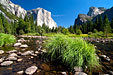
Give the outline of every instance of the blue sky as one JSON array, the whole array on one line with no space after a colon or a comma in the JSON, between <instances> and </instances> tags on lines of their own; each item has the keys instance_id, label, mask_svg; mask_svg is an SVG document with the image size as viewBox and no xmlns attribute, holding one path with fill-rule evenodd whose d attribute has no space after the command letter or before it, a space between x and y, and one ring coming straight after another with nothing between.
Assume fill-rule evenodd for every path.
<instances>
[{"instance_id":1,"label":"blue sky","mask_svg":"<svg viewBox=\"0 0 113 75\"><path fill-rule=\"evenodd\" d=\"M110 8L113 6L113 0L11 0L12 2L21 6L25 9L28 10L34 9L40 7L45 9L51 12L52 14L52 18L54 19L58 26L60 25L65 27L69 27L69 26L74 24L75 18L77 18L78 14L87 14L87 13L89 9L89 7L93 6L97 7L101 7Z\"/></svg>"}]
</instances>

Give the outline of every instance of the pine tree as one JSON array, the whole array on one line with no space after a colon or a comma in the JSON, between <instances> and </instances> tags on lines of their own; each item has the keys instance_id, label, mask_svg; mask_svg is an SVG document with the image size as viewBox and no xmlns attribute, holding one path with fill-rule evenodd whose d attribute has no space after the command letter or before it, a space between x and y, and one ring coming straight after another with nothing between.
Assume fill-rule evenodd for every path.
<instances>
[{"instance_id":1,"label":"pine tree","mask_svg":"<svg viewBox=\"0 0 113 75\"><path fill-rule=\"evenodd\" d=\"M11 34L11 26L8 22L6 18L5 21L3 25L4 27L5 33L10 34Z\"/></svg>"},{"instance_id":2,"label":"pine tree","mask_svg":"<svg viewBox=\"0 0 113 75\"><path fill-rule=\"evenodd\" d=\"M103 16L99 15L99 20L98 18L99 22L97 26L97 27L99 31L103 31L103 22L102 17Z\"/></svg>"},{"instance_id":3,"label":"pine tree","mask_svg":"<svg viewBox=\"0 0 113 75\"><path fill-rule=\"evenodd\" d=\"M1 17L0 15L0 33L4 33L4 29Z\"/></svg>"},{"instance_id":4,"label":"pine tree","mask_svg":"<svg viewBox=\"0 0 113 75\"><path fill-rule=\"evenodd\" d=\"M112 18L111 25L110 23L112 30L113 28L113 20Z\"/></svg>"},{"instance_id":5,"label":"pine tree","mask_svg":"<svg viewBox=\"0 0 113 75\"><path fill-rule=\"evenodd\" d=\"M68 29L70 33L74 34L74 30L72 26L71 25Z\"/></svg>"},{"instance_id":6,"label":"pine tree","mask_svg":"<svg viewBox=\"0 0 113 75\"><path fill-rule=\"evenodd\" d=\"M103 22L104 26L104 33L107 38L108 35L110 31L111 33L111 28L109 20L107 15L105 15L104 20L104 24Z\"/></svg>"}]
</instances>

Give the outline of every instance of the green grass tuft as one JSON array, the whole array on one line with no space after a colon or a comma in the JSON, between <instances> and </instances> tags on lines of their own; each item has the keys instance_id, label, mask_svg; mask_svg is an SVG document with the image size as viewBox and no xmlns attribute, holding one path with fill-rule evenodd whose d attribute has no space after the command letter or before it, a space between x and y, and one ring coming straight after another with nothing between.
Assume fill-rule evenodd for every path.
<instances>
[{"instance_id":1,"label":"green grass tuft","mask_svg":"<svg viewBox=\"0 0 113 75\"><path fill-rule=\"evenodd\" d=\"M9 34L0 33L0 47L7 45L11 45L16 42L16 40L14 36Z\"/></svg>"},{"instance_id":2,"label":"green grass tuft","mask_svg":"<svg viewBox=\"0 0 113 75\"><path fill-rule=\"evenodd\" d=\"M96 54L94 45L93 45L89 43L88 43L81 38L72 39L72 38L62 34L58 34L56 35L53 37L52 37L48 40L47 41L45 44L47 51L47 53L45 57L51 61L58 61L64 64L72 70L73 70L74 67L77 66L85 68L86 65L90 70L96 68L100 66L99 63L99 59L98 61L97 56Z\"/></svg>"}]
</instances>

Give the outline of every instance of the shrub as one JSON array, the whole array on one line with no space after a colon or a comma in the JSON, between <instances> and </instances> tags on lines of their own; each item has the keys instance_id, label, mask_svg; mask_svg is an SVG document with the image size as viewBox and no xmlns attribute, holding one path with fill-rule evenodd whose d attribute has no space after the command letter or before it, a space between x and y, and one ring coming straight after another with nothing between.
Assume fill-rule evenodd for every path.
<instances>
[{"instance_id":1,"label":"shrub","mask_svg":"<svg viewBox=\"0 0 113 75\"><path fill-rule=\"evenodd\" d=\"M78 35L82 34L82 32L79 28L76 33Z\"/></svg>"},{"instance_id":2,"label":"shrub","mask_svg":"<svg viewBox=\"0 0 113 75\"><path fill-rule=\"evenodd\" d=\"M73 66L79 66L85 68L83 67L88 66L89 69L91 69L99 67L99 62L96 55L94 46L92 44L88 43L81 38L79 38L73 39L67 36L63 35L56 35L56 36L49 39L45 44L47 50L47 54L44 56L51 61L58 61L64 64L70 68L71 70L75 67Z\"/></svg>"},{"instance_id":3,"label":"shrub","mask_svg":"<svg viewBox=\"0 0 113 75\"><path fill-rule=\"evenodd\" d=\"M63 34L68 35L69 33L68 29L63 29L62 32Z\"/></svg>"},{"instance_id":4,"label":"shrub","mask_svg":"<svg viewBox=\"0 0 113 75\"><path fill-rule=\"evenodd\" d=\"M88 35L91 35L92 33L93 32L88 32Z\"/></svg>"},{"instance_id":5,"label":"shrub","mask_svg":"<svg viewBox=\"0 0 113 75\"><path fill-rule=\"evenodd\" d=\"M9 34L0 33L0 47L7 45L11 45L16 42L16 40L14 36Z\"/></svg>"}]
</instances>

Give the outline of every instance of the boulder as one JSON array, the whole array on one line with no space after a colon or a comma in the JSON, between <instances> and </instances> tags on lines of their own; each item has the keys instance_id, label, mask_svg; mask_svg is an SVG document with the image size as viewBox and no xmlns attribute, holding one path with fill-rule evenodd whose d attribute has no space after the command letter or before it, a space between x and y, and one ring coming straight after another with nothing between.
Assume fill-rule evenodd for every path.
<instances>
[{"instance_id":1,"label":"boulder","mask_svg":"<svg viewBox=\"0 0 113 75\"><path fill-rule=\"evenodd\" d=\"M19 56L15 53L13 53L8 56L10 57L15 57Z\"/></svg>"},{"instance_id":2,"label":"boulder","mask_svg":"<svg viewBox=\"0 0 113 75\"><path fill-rule=\"evenodd\" d=\"M36 66L32 66L28 68L25 70L25 72L26 74L31 75L35 73L38 68Z\"/></svg>"},{"instance_id":3,"label":"boulder","mask_svg":"<svg viewBox=\"0 0 113 75\"><path fill-rule=\"evenodd\" d=\"M25 44L26 45L22 45L19 47L23 48L27 48L29 46Z\"/></svg>"},{"instance_id":4,"label":"boulder","mask_svg":"<svg viewBox=\"0 0 113 75\"><path fill-rule=\"evenodd\" d=\"M15 47L21 46L21 43L15 43L14 46Z\"/></svg>"},{"instance_id":5,"label":"boulder","mask_svg":"<svg viewBox=\"0 0 113 75\"><path fill-rule=\"evenodd\" d=\"M12 62L14 61L3 61L5 62L1 63L1 66L8 66L14 63Z\"/></svg>"},{"instance_id":6,"label":"boulder","mask_svg":"<svg viewBox=\"0 0 113 75\"><path fill-rule=\"evenodd\" d=\"M3 54L5 52L2 50L0 50L0 54Z\"/></svg>"}]
</instances>

